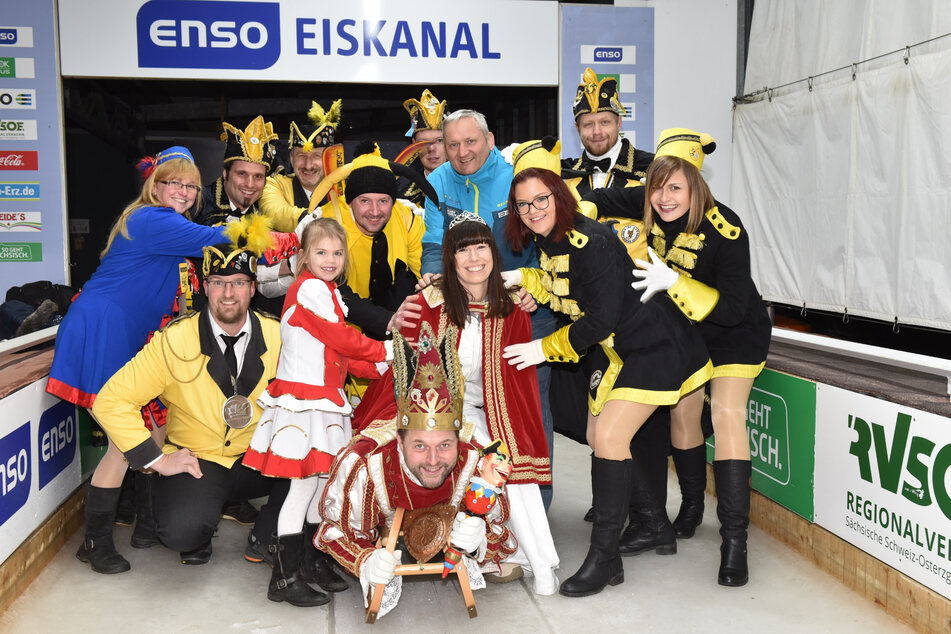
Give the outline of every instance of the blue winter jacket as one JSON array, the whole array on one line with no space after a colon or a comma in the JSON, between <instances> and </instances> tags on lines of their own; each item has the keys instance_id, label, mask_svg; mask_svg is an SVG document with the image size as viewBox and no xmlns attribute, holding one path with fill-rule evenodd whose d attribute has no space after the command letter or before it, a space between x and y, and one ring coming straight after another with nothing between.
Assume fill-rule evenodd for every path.
<instances>
[{"instance_id":1,"label":"blue winter jacket","mask_svg":"<svg viewBox=\"0 0 951 634\"><path fill-rule=\"evenodd\" d=\"M441 255L443 235L452 218L464 211L476 213L485 220L492 230L501 255L503 271L524 267L537 267L538 263L534 245L530 244L518 254L514 253L505 240L505 229L508 213L508 197L514 170L504 159L498 149L493 148L483 166L474 174L467 177L456 172L448 161L432 172L428 177L441 202L438 208L428 197L425 204L425 222L426 230L423 236L422 273L442 273Z\"/></svg>"}]
</instances>

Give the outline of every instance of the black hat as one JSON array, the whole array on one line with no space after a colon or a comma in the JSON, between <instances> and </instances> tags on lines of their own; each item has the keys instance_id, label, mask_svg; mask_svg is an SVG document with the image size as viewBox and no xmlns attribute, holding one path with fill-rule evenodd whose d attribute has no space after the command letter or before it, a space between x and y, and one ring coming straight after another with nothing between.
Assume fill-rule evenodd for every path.
<instances>
[{"instance_id":1,"label":"black hat","mask_svg":"<svg viewBox=\"0 0 951 634\"><path fill-rule=\"evenodd\" d=\"M335 144L335 132L341 121L342 99L337 99L326 112L316 101L312 101L312 106L307 114L308 118L314 125L291 123L289 143L289 149L300 146L304 152L310 152L316 147L327 147Z\"/></svg>"},{"instance_id":2,"label":"black hat","mask_svg":"<svg viewBox=\"0 0 951 634\"><path fill-rule=\"evenodd\" d=\"M202 272L205 277L212 275L228 276L242 273L254 280L258 259L263 252L271 246L271 224L268 218L260 214L254 213L243 216L239 219L228 223L224 233L231 241L203 248L204 254Z\"/></svg>"},{"instance_id":3,"label":"black hat","mask_svg":"<svg viewBox=\"0 0 951 634\"><path fill-rule=\"evenodd\" d=\"M271 122L265 122L262 116L257 116L243 131L226 122L222 124L224 131L221 136L221 140L227 141L223 162L226 164L232 161L241 160L265 166L267 172L270 172L276 154L276 150L271 142L279 138L273 131Z\"/></svg>"},{"instance_id":4,"label":"black hat","mask_svg":"<svg viewBox=\"0 0 951 634\"><path fill-rule=\"evenodd\" d=\"M582 82L578 87L573 106L573 112L575 119L584 114L602 112L612 112L620 116L627 113L619 99L617 80L612 76L605 77L599 80L596 73L590 68L586 68L582 77Z\"/></svg>"},{"instance_id":5,"label":"black hat","mask_svg":"<svg viewBox=\"0 0 951 634\"><path fill-rule=\"evenodd\" d=\"M346 180L345 193L345 199L348 204L355 198L366 193L388 194L395 200L398 194L397 177L390 167L390 162L382 158L378 147L375 143L365 142L356 147L354 153L353 168Z\"/></svg>"}]
</instances>

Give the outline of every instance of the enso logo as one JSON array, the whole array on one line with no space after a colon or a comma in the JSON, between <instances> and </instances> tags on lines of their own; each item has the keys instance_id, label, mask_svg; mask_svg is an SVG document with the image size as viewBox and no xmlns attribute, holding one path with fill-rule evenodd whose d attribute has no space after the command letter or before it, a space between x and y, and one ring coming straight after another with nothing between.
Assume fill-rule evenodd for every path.
<instances>
[{"instance_id":1,"label":"enso logo","mask_svg":"<svg viewBox=\"0 0 951 634\"><path fill-rule=\"evenodd\" d=\"M194 0L151 0L140 8L137 15L138 64L140 68L204 68L227 69L262 69L270 67L277 61L281 53L279 6L278 2L241 2Z\"/></svg>"}]
</instances>

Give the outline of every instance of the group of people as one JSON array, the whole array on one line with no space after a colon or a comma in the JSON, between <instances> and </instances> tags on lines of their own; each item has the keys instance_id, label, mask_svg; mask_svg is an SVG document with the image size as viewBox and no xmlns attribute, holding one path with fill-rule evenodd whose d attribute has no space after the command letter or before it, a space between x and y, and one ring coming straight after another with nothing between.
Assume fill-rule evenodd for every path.
<instances>
[{"instance_id":1,"label":"group of people","mask_svg":"<svg viewBox=\"0 0 951 634\"><path fill-rule=\"evenodd\" d=\"M394 603L400 592L399 555L378 546L397 509L418 510L449 503L448 541L480 579L502 583L531 574L537 594L590 595L623 581L622 554L676 553L676 538L690 538L702 520L706 471L703 416L707 384L715 443L714 469L722 540L719 584L746 584L750 465L745 423L746 399L766 357L771 326L750 274L748 237L737 215L714 199L700 173L703 157L716 146L708 136L680 128L663 132L655 155L637 149L620 135L622 108L613 77L599 78L588 68L573 102L576 126L585 151L579 159L561 159L560 144L550 137L499 150L482 114L469 109L452 112L428 90L405 102L412 141L395 160L386 160L373 142L359 144L348 163L336 138L343 108L339 99L326 110L315 102L305 121L290 123L288 167L277 165L274 127L259 116L243 129L224 123L226 145L222 176L204 188L189 150L176 145L142 162L143 192L117 219L97 270L78 295L60 327L47 391L89 409L110 443L87 488L85 537L76 556L100 573L119 573L131 568L114 546L112 529L122 481L130 467L135 474L136 518L132 547L164 546L180 552L182 564L205 564L222 511L268 496L259 514L252 505L246 559L272 566L267 598L300 606L320 606L349 585L334 563L369 587L382 583ZM546 515L552 496L553 430L585 440L592 450L592 542L581 568L559 585L559 560ZM498 504L484 517L461 512L461 497L485 453L505 454L512 467ZM673 454L684 501L673 525L666 515L667 456Z\"/></svg>"}]
</instances>

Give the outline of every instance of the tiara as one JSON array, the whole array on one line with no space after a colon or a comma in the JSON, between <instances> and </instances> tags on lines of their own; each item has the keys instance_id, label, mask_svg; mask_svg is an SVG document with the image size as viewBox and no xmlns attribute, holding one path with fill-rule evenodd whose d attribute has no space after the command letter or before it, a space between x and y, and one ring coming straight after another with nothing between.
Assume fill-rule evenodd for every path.
<instances>
[{"instance_id":1,"label":"tiara","mask_svg":"<svg viewBox=\"0 0 951 634\"><path fill-rule=\"evenodd\" d=\"M476 214L469 211L463 211L463 212L454 216L449 225L449 229L451 229L462 222L471 221L475 221L487 226L487 224L485 220Z\"/></svg>"}]
</instances>

